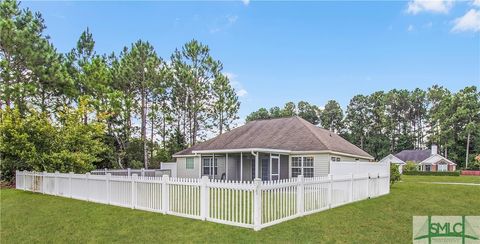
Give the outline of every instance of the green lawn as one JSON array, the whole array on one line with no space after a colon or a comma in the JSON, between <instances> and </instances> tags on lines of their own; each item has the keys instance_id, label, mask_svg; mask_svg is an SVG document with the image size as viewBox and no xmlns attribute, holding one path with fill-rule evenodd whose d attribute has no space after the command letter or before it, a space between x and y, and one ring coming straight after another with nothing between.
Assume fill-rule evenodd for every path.
<instances>
[{"instance_id":1,"label":"green lawn","mask_svg":"<svg viewBox=\"0 0 480 244\"><path fill-rule=\"evenodd\" d=\"M0 191L1 197L1 218L0 243L37 242L45 243L66 242L176 242L220 242L224 243L265 242L274 243L283 242L347 242L366 243L375 242L398 243L411 243L411 224L413 215L480 215L480 186L420 184L415 182L424 181L477 182L477 178L465 177L405 176L401 182L393 186L390 195L355 203L285 222L256 232L250 229L241 228L142 211L26 192L9 189Z\"/></svg>"},{"instance_id":2,"label":"green lawn","mask_svg":"<svg viewBox=\"0 0 480 244\"><path fill-rule=\"evenodd\" d=\"M473 183L480 184L480 177L478 176L419 176L403 175L401 180L408 182L446 182L467 183Z\"/></svg>"}]
</instances>

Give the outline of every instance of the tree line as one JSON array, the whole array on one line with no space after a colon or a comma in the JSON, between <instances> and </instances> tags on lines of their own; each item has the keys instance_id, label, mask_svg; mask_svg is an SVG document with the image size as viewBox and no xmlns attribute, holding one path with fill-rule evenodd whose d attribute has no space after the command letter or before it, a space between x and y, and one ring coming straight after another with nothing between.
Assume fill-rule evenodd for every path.
<instances>
[{"instance_id":1,"label":"tree line","mask_svg":"<svg viewBox=\"0 0 480 244\"><path fill-rule=\"evenodd\" d=\"M395 89L387 92L381 91L375 92L369 95L357 95L352 98L344 112L337 101L330 99L323 108L301 101L296 107L294 102L287 102L283 108L275 107L269 109L261 108L247 116L247 121L258 119L265 119L297 115L314 124L325 128L341 135L379 160L391 153L394 154L406 149L427 149L432 144L438 144L441 154L457 163L459 167L478 167L478 162L473 158L480 153L480 92L476 86L469 86L455 93L441 86L435 85L425 90L417 88L413 90Z\"/></svg>"},{"instance_id":2,"label":"tree line","mask_svg":"<svg viewBox=\"0 0 480 244\"><path fill-rule=\"evenodd\" d=\"M159 162L170 160L173 153L204 140L207 135L220 134L230 129L234 121L238 119L239 102L238 97L228 78L223 72L223 64L211 56L209 47L196 40L189 41L166 59L160 57L149 42L141 40L126 46L119 53L101 54L96 51L94 37L88 28L81 34L75 47L66 53L59 53L45 33L46 26L41 14L19 6L17 1L8 0L0 2L0 116L0 158L2 162L2 171L17 169L48 170L32 162L40 160L38 155L49 155L42 159L50 170L73 168L80 172L96 168L158 167ZM45 136L46 131L59 133L67 127L75 131L74 135L80 136L81 132L87 133L82 140L87 145L96 145L82 150L74 147L66 148L60 146L62 141L69 142L68 135L58 135L49 142ZM69 166L50 156L54 154L63 154L65 159L76 162L76 167Z\"/></svg>"}]
</instances>

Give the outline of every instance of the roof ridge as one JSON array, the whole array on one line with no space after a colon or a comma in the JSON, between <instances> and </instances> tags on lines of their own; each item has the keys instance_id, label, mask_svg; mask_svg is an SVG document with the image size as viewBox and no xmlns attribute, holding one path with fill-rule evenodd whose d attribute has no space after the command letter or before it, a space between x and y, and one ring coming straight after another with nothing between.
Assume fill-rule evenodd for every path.
<instances>
[{"instance_id":1,"label":"roof ridge","mask_svg":"<svg viewBox=\"0 0 480 244\"><path fill-rule=\"evenodd\" d=\"M318 141L329 150L331 149L316 135L316 133L308 126L310 125L314 126L314 125L302 118L298 116L293 116L301 122L303 126L307 128L313 135L317 140Z\"/></svg>"}]
</instances>

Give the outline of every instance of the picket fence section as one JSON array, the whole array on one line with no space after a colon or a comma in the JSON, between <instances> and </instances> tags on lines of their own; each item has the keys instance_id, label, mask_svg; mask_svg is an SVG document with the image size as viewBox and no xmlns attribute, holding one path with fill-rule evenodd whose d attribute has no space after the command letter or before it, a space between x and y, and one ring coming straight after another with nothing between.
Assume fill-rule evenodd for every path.
<instances>
[{"instance_id":1,"label":"picket fence section","mask_svg":"<svg viewBox=\"0 0 480 244\"><path fill-rule=\"evenodd\" d=\"M257 230L291 219L321 211L348 203L379 196L389 194L389 175L374 174L342 175L329 175L325 177L305 178L301 176L290 179L263 182L259 179L248 182L212 180L205 177L198 179L173 178L166 175L162 177L122 176L105 175L77 174L16 171L16 188L28 191L83 200L168 214L249 228Z\"/></svg>"}]
</instances>

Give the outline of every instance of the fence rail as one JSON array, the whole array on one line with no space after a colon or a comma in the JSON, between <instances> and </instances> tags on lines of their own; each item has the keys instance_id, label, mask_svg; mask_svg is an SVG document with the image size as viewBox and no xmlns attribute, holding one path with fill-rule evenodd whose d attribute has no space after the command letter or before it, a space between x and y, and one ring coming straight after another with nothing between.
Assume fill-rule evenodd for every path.
<instances>
[{"instance_id":1,"label":"fence rail","mask_svg":"<svg viewBox=\"0 0 480 244\"><path fill-rule=\"evenodd\" d=\"M136 173L138 176L147 177L161 177L165 174L170 176L171 178L172 174L172 170L170 169L133 169L127 168L129 169L108 169L96 170L90 171L91 175L105 175L110 174L113 176L132 176Z\"/></svg>"},{"instance_id":2,"label":"fence rail","mask_svg":"<svg viewBox=\"0 0 480 244\"><path fill-rule=\"evenodd\" d=\"M291 219L349 203L373 197L389 194L389 175L371 174L329 175L325 177L306 178L302 176L284 180L263 182L259 179L248 182L212 180L205 177L198 179L191 179L173 178L166 175L158 177L139 176L135 174L131 176L116 176L109 173L105 175L75 174L16 171L16 188L28 191L83 200L168 214L249 228L257 230Z\"/></svg>"}]
</instances>

